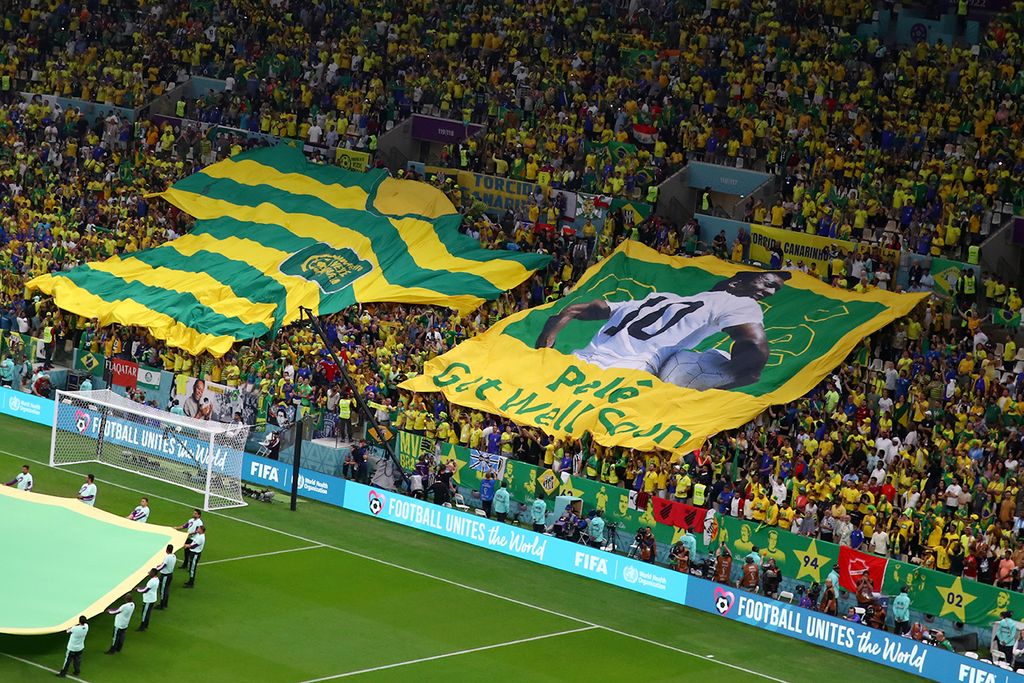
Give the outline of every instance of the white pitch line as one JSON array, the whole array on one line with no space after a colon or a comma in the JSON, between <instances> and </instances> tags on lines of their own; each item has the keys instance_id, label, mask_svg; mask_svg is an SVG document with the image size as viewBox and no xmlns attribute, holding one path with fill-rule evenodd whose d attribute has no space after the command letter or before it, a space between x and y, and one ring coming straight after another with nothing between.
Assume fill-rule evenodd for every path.
<instances>
[{"instance_id":1,"label":"white pitch line","mask_svg":"<svg viewBox=\"0 0 1024 683\"><path fill-rule=\"evenodd\" d=\"M202 562L202 566L207 566L217 564L237 561L265 557L302 551L326 547L322 544L317 544L308 546L262 553Z\"/></svg>"},{"instance_id":2,"label":"white pitch line","mask_svg":"<svg viewBox=\"0 0 1024 683\"><path fill-rule=\"evenodd\" d=\"M597 626L584 626L584 627L494 644L400 662L369 668L303 681L302 683L316 683L401 667L410 665L453 657L515 645L563 636L601 628Z\"/></svg>"},{"instance_id":3,"label":"white pitch line","mask_svg":"<svg viewBox=\"0 0 1024 683\"><path fill-rule=\"evenodd\" d=\"M0 651L0 654L6 657L55 674L59 672L59 670L45 666L29 660L6 653ZM67 673L66 677L68 680L77 681L80 683L89 683L83 679Z\"/></svg>"},{"instance_id":4,"label":"white pitch line","mask_svg":"<svg viewBox=\"0 0 1024 683\"><path fill-rule=\"evenodd\" d=\"M777 683L789 683L783 679L778 678L717 659L708 660L706 656L634 634L621 631L583 619L476 587L454 581L449 579L334 545L321 543L323 547L445 583L450 585L573 621L656 646L720 665ZM318 544L318 541L272 527L217 511L205 512L268 531L273 532L312 544ZM151 498L168 501L189 508L196 507L191 504L163 496L148 493L144 491L105 480L96 479L101 483L137 493L146 494ZM50 467L48 462L25 457L0 449L0 453Z\"/></svg>"}]
</instances>

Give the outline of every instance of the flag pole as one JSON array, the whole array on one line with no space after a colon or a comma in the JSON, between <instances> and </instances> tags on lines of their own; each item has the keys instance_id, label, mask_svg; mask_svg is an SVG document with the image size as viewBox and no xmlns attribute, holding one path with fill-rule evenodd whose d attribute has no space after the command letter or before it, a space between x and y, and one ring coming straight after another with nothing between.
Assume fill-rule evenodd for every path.
<instances>
[{"instance_id":1,"label":"flag pole","mask_svg":"<svg viewBox=\"0 0 1024 683\"><path fill-rule=\"evenodd\" d=\"M318 318L309 308L300 307L300 322L304 320L320 339L329 355L338 367L345 384L351 392L356 403L357 409L368 425L371 425L377 437L377 441L381 444L399 476L399 482L408 488L410 481L403 468L399 459L391 445L390 440L385 438L385 433L375 418L373 413L361 396L357 387L348 372L347 367L335 353L331 346Z\"/></svg>"}]
</instances>

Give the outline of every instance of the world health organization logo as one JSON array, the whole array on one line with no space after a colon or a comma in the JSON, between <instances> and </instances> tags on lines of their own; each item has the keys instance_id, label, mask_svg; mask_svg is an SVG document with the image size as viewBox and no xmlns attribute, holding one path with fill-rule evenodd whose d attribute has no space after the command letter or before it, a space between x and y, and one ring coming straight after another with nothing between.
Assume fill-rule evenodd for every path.
<instances>
[{"instance_id":1,"label":"world health organization logo","mask_svg":"<svg viewBox=\"0 0 1024 683\"><path fill-rule=\"evenodd\" d=\"M21 400L16 396L11 396L8 400L8 404L9 408L12 412L17 413L21 411L22 404Z\"/></svg>"},{"instance_id":2,"label":"world health organization logo","mask_svg":"<svg viewBox=\"0 0 1024 683\"><path fill-rule=\"evenodd\" d=\"M280 271L286 275L301 277L316 283L325 294L338 293L372 270L372 266L369 261L360 258L356 252L350 248L336 249L324 243L317 243L294 253L280 265Z\"/></svg>"},{"instance_id":3,"label":"world health organization logo","mask_svg":"<svg viewBox=\"0 0 1024 683\"><path fill-rule=\"evenodd\" d=\"M623 579L627 582L633 584L637 582L639 578L639 572L636 567L630 565L623 568Z\"/></svg>"}]
</instances>

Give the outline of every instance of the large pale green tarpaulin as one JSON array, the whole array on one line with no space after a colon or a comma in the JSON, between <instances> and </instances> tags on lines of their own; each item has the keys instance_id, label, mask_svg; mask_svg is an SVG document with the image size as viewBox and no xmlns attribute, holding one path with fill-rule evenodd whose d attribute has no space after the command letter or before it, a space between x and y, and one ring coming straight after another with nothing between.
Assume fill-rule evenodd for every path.
<instances>
[{"instance_id":1,"label":"large pale green tarpaulin","mask_svg":"<svg viewBox=\"0 0 1024 683\"><path fill-rule=\"evenodd\" d=\"M390 178L384 169L358 173L306 161L301 151L284 144L241 154L208 167L180 181L159 195L199 220L191 233L152 249L118 255L107 260L35 278L27 286L55 297L58 307L106 323L146 327L157 337L195 354L205 351L222 356L237 341L258 337L299 319L301 308L328 315L359 302L397 302L441 305L466 313L521 283L551 259L547 255L483 249L475 239L459 232L461 217L442 191L424 183Z\"/></svg>"},{"instance_id":2,"label":"large pale green tarpaulin","mask_svg":"<svg viewBox=\"0 0 1024 683\"><path fill-rule=\"evenodd\" d=\"M638 529L645 526L651 527L659 544L671 544L678 540L681 530L656 522L653 511L653 506L649 503L646 511L641 511L630 506L630 490L582 477L571 477L566 481L561 483L554 495L576 496L582 499L584 511L601 509L607 522L619 524L631 535ZM539 486L537 479L545 470L537 466L509 458L506 463L504 480L513 501L527 504L536 498L536 492ZM442 461L447 462L454 460L456 469L455 483L473 490L478 490L483 477L482 472L469 466L469 449L448 443L441 443ZM397 435L396 450L405 471L412 471L421 452L422 436L399 430ZM700 533L695 533L699 550L705 547Z\"/></svg>"},{"instance_id":3,"label":"large pale green tarpaulin","mask_svg":"<svg viewBox=\"0 0 1024 683\"><path fill-rule=\"evenodd\" d=\"M886 569L883 593L890 596L898 594L904 585L909 586L912 607L924 613L970 624L986 626L999 619L1001 612L1008 609L1024 615L1024 594L1000 589L990 585L891 559ZM755 545L763 557L775 559L784 576L809 582L823 582L839 558L839 545L795 534L777 527L720 516L718 541L727 545L738 560L750 553Z\"/></svg>"},{"instance_id":4,"label":"large pale green tarpaulin","mask_svg":"<svg viewBox=\"0 0 1024 683\"><path fill-rule=\"evenodd\" d=\"M80 614L90 618L100 613L136 586L163 559L168 543L179 549L185 542L185 533L170 528L135 522L84 504L77 500L25 492L0 485L0 534L5 542L0 557L0 633L21 634L40 634L60 632L77 623Z\"/></svg>"}]
</instances>

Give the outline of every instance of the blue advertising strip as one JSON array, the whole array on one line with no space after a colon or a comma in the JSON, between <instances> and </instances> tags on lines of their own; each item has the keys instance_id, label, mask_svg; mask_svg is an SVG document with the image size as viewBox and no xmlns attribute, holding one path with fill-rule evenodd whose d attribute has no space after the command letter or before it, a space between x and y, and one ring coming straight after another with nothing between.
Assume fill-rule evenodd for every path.
<instances>
[{"instance_id":1,"label":"blue advertising strip","mask_svg":"<svg viewBox=\"0 0 1024 683\"><path fill-rule=\"evenodd\" d=\"M247 482L275 488L290 493L292 481L292 469L291 465L245 453L243 462L242 479ZM303 497L344 508L345 488L352 483L343 479L302 468L299 469L298 492Z\"/></svg>"},{"instance_id":2,"label":"blue advertising strip","mask_svg":"<svg viewBox=\"0 0 1024 683\"><path fill-rule=\"evenodd\" d=\"M29 421L49 427L53 425L54 401L49 399L20 392L4 387L0 387L0 413Z\"/></svg>"},{"instance_id":3,"label":"blue advertising strip","mask_svg":"<svg viewBox=\"0 0 1024 683\"><path fill-rule=\"evenodd\" d=\"M642 562L485 518L377 489L348 480L344 500L344 508L466 543L680 604L684 603L689 576L662 567Z\"/></svg>"},{"instance_id":4,"label":"blue advertising strip","mask_svg":"<svg viewBox=\"0 0 1024 683\"><path fill-rule=\"evenodd\" d=\"M937 681L952 681L967 683L1006 683L1023 680L1021 676L993 665L967 658L949 651L855 623L850 622L691 576L688 585L685 605L707 612L883 665Z\"/></svg>"}]
</instances>

